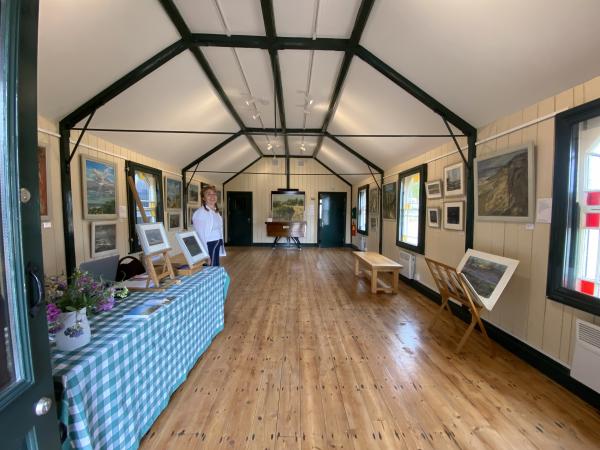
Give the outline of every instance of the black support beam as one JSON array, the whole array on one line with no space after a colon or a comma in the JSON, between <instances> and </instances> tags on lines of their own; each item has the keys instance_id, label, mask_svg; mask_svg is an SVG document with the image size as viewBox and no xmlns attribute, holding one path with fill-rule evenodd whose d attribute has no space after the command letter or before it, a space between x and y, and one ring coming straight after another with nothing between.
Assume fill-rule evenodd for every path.
<instances>
[{"instance_id":1,"label":"black support beam","mask_svg":"<svg viewBox=\"0 0 600 450\"><path fill-rule=\"evenodd\" d=\"M196 166L228 144L236 139L244 133L240 130L217 145L193 161L182 169L186 173L191 167ZM196 172L194 169L194 173Z\"/></svg>"},{"instance_id":2,"label":"black support beam","mask_svg":"<svg viewBox=\"0 0 600 450\"><path fill-rule=\"evenodd\" d=\"M261 159L262 159L262 156L259 156L254 160L238 172L231 177L224 181L223 186L223 190L225 186L225 185L234 179L241 174L246 170L257 162Z\"/></svg>"},{"instance_id":3,"label":"black support beam","mask_svg":"<svg viewBox=\"0 0 600 450\"><path fill-rule=\"evenodd\" d=\"M332 169L316 157L312 158L316 161L327 170L330 172L346 184L351 188L352 188L352 184L344 178L339 174L337 173Z\"/></svg>"},{"instance_id":4,"label":"black support beam","mask_svg":"<svg viewBox=\"0 0 600 450\"><path fill-rule=\"evenodd\" d=\"M320 38L315 39L300 37L277 37L276 41L266 36L238 35L234 35L230 36L218 34L211 34L193 33L188 36L188 41L191 46L223 47L238 48L255 48L267 50L310 50L333 51L347 51L350 39Z\"/></svg>"},{"instance_id":5,"label":"black support beam","mask_svg":"<svg viewBox=\"0 0 600 450\"><path fill-rule=\"evenodd\" d=\"M339 145L354 156L360 160L368 166L371 167L381 174L384 172L382 168L379 167L367 159L348 145L340 140L336 137L326 132L326 137L327 137ZM316 158L315 154L312 155Z\"/></svg>"}]
</instances>

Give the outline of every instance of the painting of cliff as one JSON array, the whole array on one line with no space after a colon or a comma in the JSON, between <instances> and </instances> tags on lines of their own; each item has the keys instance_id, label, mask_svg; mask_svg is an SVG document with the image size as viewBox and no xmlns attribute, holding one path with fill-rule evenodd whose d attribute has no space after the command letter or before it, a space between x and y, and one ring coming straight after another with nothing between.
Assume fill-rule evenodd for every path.
<instances>
[{"instance_id":1,"label":"painting of cliff","mask_svg":"<svg viewBox=\"0 0 600 450\"><path fill-rule=\"evenodd\" d=\"M477 219L505 221L525 221L532 222L533 182L533 146L527 145L514 150L502 152L476 159L476 187Z\"/></svg>"}]
</instances>

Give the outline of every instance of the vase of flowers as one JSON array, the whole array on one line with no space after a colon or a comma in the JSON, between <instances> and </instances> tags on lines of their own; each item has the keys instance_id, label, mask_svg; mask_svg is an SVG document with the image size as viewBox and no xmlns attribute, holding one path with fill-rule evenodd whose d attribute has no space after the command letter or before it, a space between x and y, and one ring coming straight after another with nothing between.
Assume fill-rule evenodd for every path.
<instances>
[{"instance_id":1,"label":"vase of flowers","mask_svg":"<svg viewBox=\"0 0 600 450\"><path fill-rule=\"evenodd\" d=\"M47 315L49 326L49 332L54 335L57 348L62 351L71 351L86 345L91 341L91 334L87 314L91 312L98 312L110 310L114 305L114 288L96 280L88 274L76 271L68 281L64 276L46 278Z\"/></svg>"}]
</instances>

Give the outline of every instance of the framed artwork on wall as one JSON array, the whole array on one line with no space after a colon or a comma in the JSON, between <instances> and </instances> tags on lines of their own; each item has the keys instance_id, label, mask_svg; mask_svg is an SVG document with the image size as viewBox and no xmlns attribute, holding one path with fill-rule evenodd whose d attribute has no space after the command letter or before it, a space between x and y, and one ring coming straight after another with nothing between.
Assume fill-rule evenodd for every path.
<instances>
[{"instance_id":1,"label":"framed artwork on wall","mask_svg":"<svg viewBox=\"0 0 600 450\"><path fill-rule=\"evenodd\" d=\"M455 202L444 202L444 228L451 230L464 230L464 201L457 201Z\"/></svg>"},{"instance_id":2,"label":"framed artwork on wall","mask_svg":"<svg viewBox=\"0 0 600 450\"><path fill-rule=\"evenodd\" d=\"M192 218L194 214L198 208L197 206L190 206L192 207L188 207L188 227L190 227L191 228L193 224L192 223Z\"/></svg>"},{"instance_id":3,"label":"framed artwork on wall","mask_svg":"<svg viewBox=\"0 0 600 450\"><path fill-rule=\"evenodd\" d=\"M442 197L442 184L441 180L437 180L433 181L427 182L425 184L427 199L437 199Z\"/></svg>"},{"instance_id":4,"label":"framed artwork on wall","mask_svg":"<svg viewBox=\"0 0 600 450\"><path fill-rule=\"evenodd\" d=\"M181 210L182 204L182 183L181 179L176 178L169 176L165 176L164 179L165 205L165 210Z\"/></svg>"},{"instance_id":5,"label":"framed artwork on wall","mask_svg":"<svg viewBox=\"0 0 600 450\"><path fill-rule=\"evenodd\" d=\"M167 212L167 222L169 231L174 230L180 229L181 227L181 212Z\"/></svg>"},{"instance_id":6,"label":"framed artwork on wall","mask_svg":"<svg viewBox=\"0 0 600 450\"><path fill-rule=\"evenodd\" d=\"M372 214L377 214L379 211L379 188L374 188L369 191L369 213Z\"/></svg>"},{"instance_id":7,"label":"framed artwork on wall","mask_svg":"<svg viewBox=\"0 0 600 450\"><path fill-rule=\"evenodd\" d=\"M91 258L98 258L118 254L117 243L117 222L91 222Z\"/></svg>"},{"instance_id":8,"label":"framed artwork on wall","mask_svg":"<svg viewBox=\"0 0 600 450\"><path fill-rule=\"evenodd\" d=\"M189 187L188 188L188 203L198 204L199 200L199 189L198 184L194 183L190 183Z\"/></svg>"},{"instance_id":9,"label":"framed artwork on wall","mask_svg":"<svg viewBox=\"0 0 600 450\"><path fill-rule=\"evenodd\" d=\"M477 157L474 164L475 216L477 220L484 221L519 222L533 223L535 212L535 161L534 146L531 142L519 146Z\"/></svg>"},{"instance_id":10,"label":"framed artwork on wall","mask_svg":"<svg viewBox=\"0 0 600 450\"><path fill-rule=\"evenodd\" d=\"M444 196L460 196L465 194L464 165L462 162L445 167L444 170Z\"/></svg>"},{"instance_id":11,"label":"framed artwork on wall","mask_svg":"<svg viewBox=\"0 0 600 450\"><path fill-rule=\"evenodd\" d=\"M274 221L300 221L304 220L305 208L305 193L297 191L286 192L278 191L271 191L271 216Z\"/></svg>"},{"instance_id":12,"label":"framed artwork on wall","mask_svg":"<svg viewBox=\"0 0 600 450\"><path fill-rule=\"evenodd\" d=\"M377 216L373 216L375 217L370 217L370 230L372 231L377 230L378 219Z\"/></svg>"},{"instance_id":13,"label":"framed artwork on wall","mask_svg":"<svg viewBox=\"0 0 600 450\"><path fill-rule=\"evenodd\" d=\"M394 180L394 182L383 185L383 200L382 211L384 220L396 220L397 215L396 210L396 200L397 184Z\"/></svg>"},{"instance_id":14,"label":"framed artwork on wall","mask_svg":"<svg viewBox=\"0 0 600 450\"><path fill-rule=\"evenodd\" d=\"M47 221L51 220L50 207L49 201L50 197L50 185L49 180L51 179L49 171L49 166L47 156L47 148L40 146L37 147L38 170L39 190L40 211L41 221Z\"/></svg>"},{"instance_id":15,"label":"framed artwork on wall","mask_svg":"<svg viewBox=\"0 0 600 450\"><path fill-rule=\"evenodd\" d=\"M136 229L142 249L145 255L149 255L160 251L169 250L170 248L167 235L163 223L160 222L156 223L146 223L136 224Z\"/></svg>"},{"instance_id":16,"label":"framed artwork on wall","mask_svg":"<svg viewBox=\"0 0 600 450\"><path fill-rule=\"evenodd\" d=\"M438 228L440 227L440 209L438 208L427 208L427 219L428 225L429 227Z\"/></svg>"},{"instance_id":17,"label":"framed artwork on wall","mask_svg":"<svg viewBox=\"0 0 600 450\"><path fill-rule=\"evenodd\" d=\"M117 214L116 206L117 204L117 189L116 164L111 162L100 160L83 154L81 158L82 166L83 210L85 220L94 220L117 219Z\"/></svg>"}]
</instances>

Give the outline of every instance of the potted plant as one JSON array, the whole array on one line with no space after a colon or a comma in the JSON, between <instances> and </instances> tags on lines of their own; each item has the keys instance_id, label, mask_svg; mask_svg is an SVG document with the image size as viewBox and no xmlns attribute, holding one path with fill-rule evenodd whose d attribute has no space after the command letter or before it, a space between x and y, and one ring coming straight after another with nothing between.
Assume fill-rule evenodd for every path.
<instances>
[{"instance_id":1,"label":"potted plant","mask_svg":"<svg viewBox=\"0 0 600 450\"><path fill-rule=\"evenodd\" d=\"M49 326L49 331L54 334L57 348L63 351L71 351L90 343L91 335L87 314L91 312L109 311L114 305L114 288L105 286L102 282L96 280L87 273L76 271L68 281L64 276L46 278L46 287L47 315Z\"/></svg>"}]
</instances>

